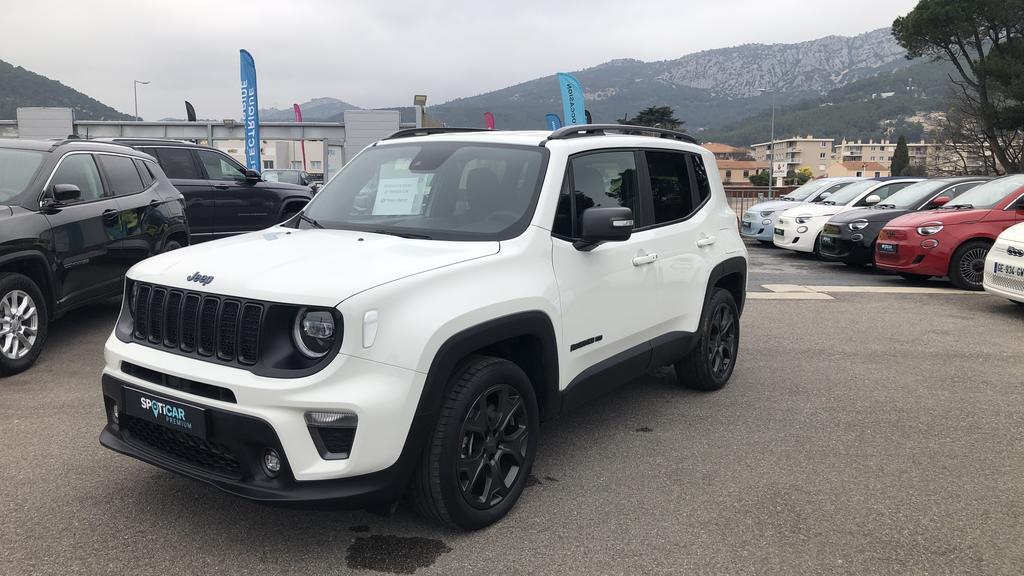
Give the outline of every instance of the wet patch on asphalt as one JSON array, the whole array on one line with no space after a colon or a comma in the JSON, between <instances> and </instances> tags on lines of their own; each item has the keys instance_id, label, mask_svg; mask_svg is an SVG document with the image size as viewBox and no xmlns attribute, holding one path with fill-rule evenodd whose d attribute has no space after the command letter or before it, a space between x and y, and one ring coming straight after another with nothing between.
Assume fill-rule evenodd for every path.
<instances>
[{"instance_id":1,"label":"wet patch on asphalt","mask_svg":"<svg viewBox=\"0 0 1024 576\"><path fill-rule=\"evenodd\" d=\"M431 566L442 555L453 550L441 540L418 537L407 537L388 535L373 535L366 537L357 537L349 547L346 556L346 561L349 568L396 574L414 574L418 569Z\"/></svg>"}]
</instances>

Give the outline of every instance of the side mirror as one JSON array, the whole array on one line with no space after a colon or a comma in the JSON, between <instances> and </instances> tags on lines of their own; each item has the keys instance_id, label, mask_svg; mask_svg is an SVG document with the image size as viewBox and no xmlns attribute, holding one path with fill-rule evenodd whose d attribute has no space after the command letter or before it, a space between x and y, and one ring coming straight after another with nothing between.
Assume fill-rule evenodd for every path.
<instances>
[{"instance_id":1,"label":"side mirror","mask_svg":"<svg viewBox=\"0 0 1024 576\"><path fill-rule=\"evenodd\" d=\"M933 199L929 206L936 208L946 205L952 198L948 196L942 195Z\"/></svg>"},{"instance_id":2,"label":"side mirror","mask_svg":"<svg viewBox=\"0 0 1024 576\"><path fill-rule=\"evenodd\" d=\"M261 180L260 173L256 171L247 169L245 173L245 179L250 182L257 182Z\"/></svg>"},{"instance_id":3,"label":"side mirror","mask_svg":"<svg viewBox=\"0 0 1024 576\"><path fill-rule=\"evenodd\" d=\"M826 199L833 194L831 193L833 192L824 192L818 197L816 201L821 201Z\"/></svg>"},{"instance_id":4,"label":"side mirror","mask_svg":"<svg viewBox=\"0 0 1024 576\"><path fill-rule=\"evenodd\" d=\"M79 187L73 184L57 184L53 186L52 193L54 201L61 204L75 201L81 198L82 193Z\"/></svg>"},{"instance_id":5,"label":"side mirror","mask_svg":"<svg viewBox=\"0 0 1024 576\"><path fill-rule=\"evenodd\" d=\"M865 197L864 201L866 205L873 205L877 204L881 201L881 197L876 194L872 194Z\"/></svg>"},{"instance_id":6,"label":"side mirror","mask_svg":"<svg viewBox=\"0 0 1024 576\"><path fill-rule=\"evenodd\" d=\"M576 249L582 251L589 251L604 242L624 241L630 238L634 224L632 210L624 207L606 207L602 208L588 208L582 213L580 239L573 244Z\"/></svg>"}]
</instances>

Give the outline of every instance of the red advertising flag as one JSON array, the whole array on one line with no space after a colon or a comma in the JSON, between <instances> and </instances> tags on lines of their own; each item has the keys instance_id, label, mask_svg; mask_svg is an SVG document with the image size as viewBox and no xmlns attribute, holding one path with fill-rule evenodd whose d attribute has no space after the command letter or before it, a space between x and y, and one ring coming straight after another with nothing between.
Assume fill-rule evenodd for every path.
<instances>
[{"instance_id":1,"label":"red advertising flag","mask_svg":"<svg viewBox=\"0 0 1024 576\"><path fill-rule=\"evenodd\" d=\"M296 122L301 123L302 119L301 110L299 104L295 103L293 107ZM300 141L301 146L302 160L303 169L305 172L307 166L306 159L306 154L304 144L304 140Z\"/></svg>"},{"instance_id":2,"label":"red advertising flag","mask_svg":"<svg viewBox=\"0 0 1024 576\"><path fill-rule=\"evenodd\" d=\"M489 130L495 130L495 122L494 115L490 112L484 112L484 116L486 128Z\"/></svg>"}]
</instances>

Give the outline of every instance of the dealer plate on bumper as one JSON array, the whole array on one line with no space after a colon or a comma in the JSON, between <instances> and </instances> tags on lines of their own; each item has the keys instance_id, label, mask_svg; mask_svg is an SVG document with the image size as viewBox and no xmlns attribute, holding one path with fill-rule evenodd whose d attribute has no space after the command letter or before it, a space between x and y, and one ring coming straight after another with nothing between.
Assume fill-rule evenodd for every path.
<instances>
[{"instance_id":1,"label":"dealer plate on bumper","mask_svg":"<svg viewBox=\"0 0 1024 576\"><path fill-rule=\"evenodd\" d=\"M202 438L206 437L206 416L205 409L128 387L124 387L124 410L127 415L171 429L193 435Z\"/></svg>"},{"instance_id":2,"label":"dealer plate on bumper","mask_svg":"<svg viewBox=\"0 0 1024 576\"><path fill-rule=\"evenodd\" d=\"M878 248L879 252L892 254L897 253L898 249L898 245L889 243L879 243Z\"/></svg>"}]
</instances>

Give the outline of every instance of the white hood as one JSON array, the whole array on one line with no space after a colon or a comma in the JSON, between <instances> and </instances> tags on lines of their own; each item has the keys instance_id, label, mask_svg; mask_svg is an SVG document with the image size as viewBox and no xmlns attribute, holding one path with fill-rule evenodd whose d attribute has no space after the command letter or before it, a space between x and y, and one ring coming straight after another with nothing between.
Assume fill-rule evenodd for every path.
<instances>
[{"instance_id":1,"label":"white hood","mask_svg":"<svg viewBox=\"0 0 1024 576\"><path fill-rule=\"evenodd\" d=\"M781 214L782 217L791 218L795 218L799 216L808 215L812 217L819 217L830 216L852 209L852 206L838 205L829 205L817 203L806 203L787 210Z\"/></svg>"},{"instance_id":2,"label":"white hood","mask_svg":"<svg viewBox=\"0 0 1024 576\"><path fill-rule=\"evenodd\" d=\"M999 239L1004 241L1011 242L1017 245L1024 245L1024 222L1010 227L999 236Z\"/></svg>"},{"instance_id":3,"label":"white hood","mask_svg":"<svg viewBox=\"0 0 1024 576\"><path fill-rule=\"evenodd\" d=\"M499 250L499 242L461 242L411 239L354 231L310 229L297 230L280 227L188 247L151 258L133 266L128 275L131 279L195 291L270 301L332 307L352 295L394 280L468 260L496 254ZM187 278L196 274L213 278L205 285Z\"/></svg>"}]
</instances>

